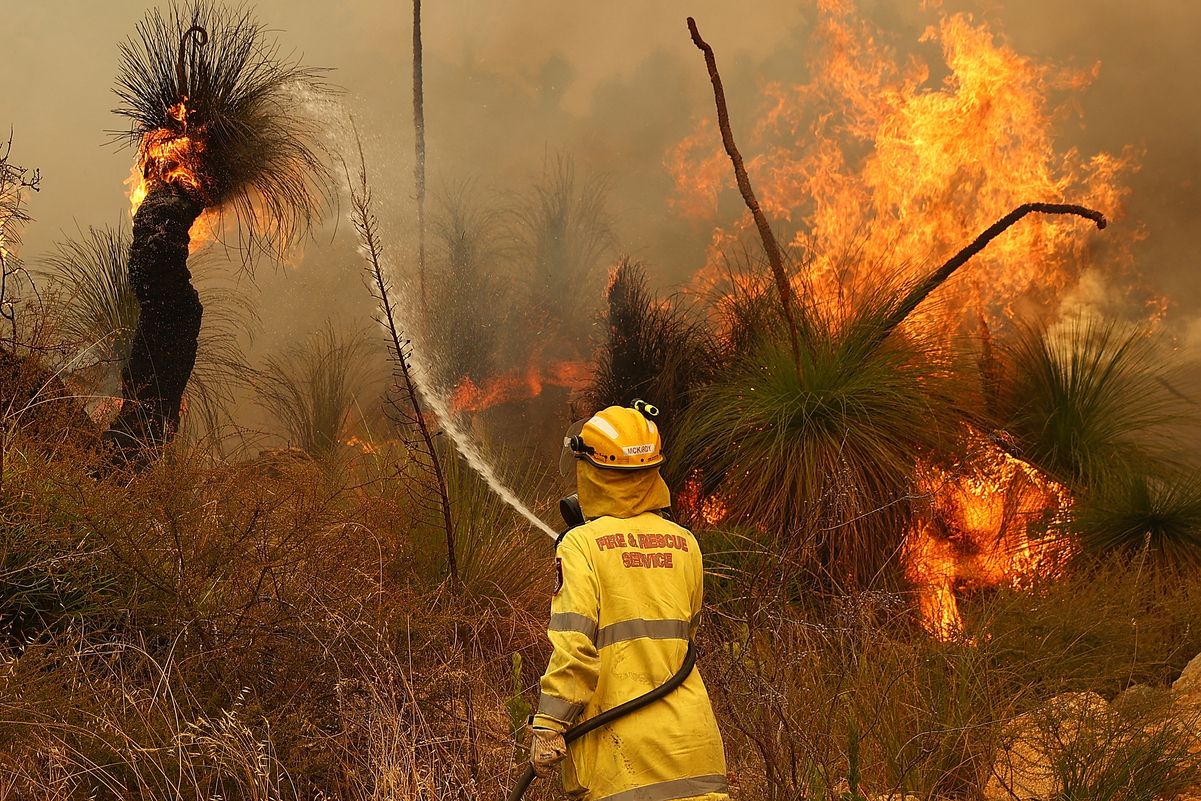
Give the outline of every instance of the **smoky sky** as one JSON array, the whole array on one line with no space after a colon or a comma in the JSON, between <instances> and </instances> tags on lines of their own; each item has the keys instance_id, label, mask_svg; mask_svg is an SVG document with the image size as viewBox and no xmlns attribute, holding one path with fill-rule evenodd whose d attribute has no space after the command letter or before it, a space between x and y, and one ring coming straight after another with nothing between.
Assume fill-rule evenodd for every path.
<instances>
[{"instance_id":1,"label":"smoky sky","mask_svg":"<svg viewBox=\"0 0 1201 801\"><path fill-rule=\"evenodd\" d=\"M672 213L668 205L672 184L663 164L667 149L713 113L711 91L699 54L688 39L684 18L693 14L718 55L737 132L749 129L764 81L804 79L806 36L816 15L815 2L611 1L598 4L555 0L427 0L424 5L425 93L430 197L466 182L487 202L500 202L557 154L570 153L579 169L604 177L610 187L617 250L645 261L655 282L664 287L681 282L703 262L709 231ZM1167 296L1181 320L1201 310L1201 247L1194 231L1201 219L1201 106L1196 89L1201 6L1170 0L1082 3L1077 0L950 0L907 3L861 0L859 10L903 51L911 50L936 15L927 5L971 12L1020 53L1061 67L1100 70L1090 87L1072 99L1059 141L1086 154L1136 147L1140 170L1126 179L1131 187L1127 223L1144 228L1135 265L1152 289ZM105 3L3 0L4 64L0 74L0 122L14 128L14 160L42 169L43 189L30 203L35 222L26 230L23 254L30 264L55 241L89 225L129 223L123 181L128 174L133 153L109 143L107 132L122 124L111 112L118 41L131 34L147 5L120 0ZM308 64L327 67L368 142L369 159L393 229L406 231L412 219L411 4L402 2L262 0L247 6ZM286 332L293 317L311 317L332 292L358 293L360 286L337 273L352 255L320 237L307 245L297 270L259 272L260 311L270 331ZM394 245L403 257L412 240L400 236Z\"/></svg>"}]
</instances>

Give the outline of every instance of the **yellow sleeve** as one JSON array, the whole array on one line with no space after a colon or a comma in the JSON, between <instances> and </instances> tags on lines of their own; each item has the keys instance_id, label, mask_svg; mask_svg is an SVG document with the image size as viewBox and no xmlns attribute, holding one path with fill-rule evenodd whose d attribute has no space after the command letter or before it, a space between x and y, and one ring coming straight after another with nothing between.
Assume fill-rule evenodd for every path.
<instances>
[{"instance_id":1,"label":"yellow sleeve","mask_svg":"<svg viewBox=\"0 0 1201 801\"><path fill-rule=\"evenodd\" d=\"M691 603L690 639L695 637L699 624L703 607L704 576L703 559L698 542L694 536L692 540L695 553L694 559L695 569L695 580L692 592Z\"/></svg>"},{"instance_id":2,"label":"yellow sleeve","mask_svg":"<svg viewBox=\"0 0 1201 801\"><path fill-rule=\"evenodd\" d=\"M548 666L540 681L541 693L538 708L532 722L534 726L562 732L568 728L591 699L597 685L600 660L595 644L599 614L599 586L584 545L569 536L559 545L556 555L562 578L561 586L552 598L550 623L547 632L553 648Z\"/></svg>"}]
</instances>

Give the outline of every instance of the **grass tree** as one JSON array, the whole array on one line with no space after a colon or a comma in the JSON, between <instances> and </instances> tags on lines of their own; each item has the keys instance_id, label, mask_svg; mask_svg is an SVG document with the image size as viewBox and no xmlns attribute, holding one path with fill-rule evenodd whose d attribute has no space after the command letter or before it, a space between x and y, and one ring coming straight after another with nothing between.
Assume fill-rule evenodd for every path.
<instances>
[{"instance_id":1,"label":"grass tree","mask_svg":"<svg viewBox=\"0 0 1201 801\"><path fill-rule=\"evenodd\" d=\"M212 4L207 0L177 1L166 12L152 9L138 25L137 35L122 44L117 78L118 114L131 123L125 139L136 148L144 196L135 214L128 263L129 277L140 311L122 381L125 402L107 437L126 452L169 440L178 427L181 400L194 366L203 309L188 272L189 230L205 209L229 210L236 219L242 253L249 259L256 251L280 252L313 221L323 201L328 178L316 140L317 127L305 115L292 90L298 86L319 89L321 72L285 56L249 11Z\"/></svg>"},{"instance_id":2,"label":"grass tree","mask_svg":"<svg viewBox=\"0 0 1201 801\"><path fill-rule=\"evenodd\" d=\"M607 293L606 329L599 350L593 381L586 393L586 399L593 410L612 405L628 405L638 397L658 406L664 414L658 421L665 441L672 442L676 425L687 408L691 391L706 384L715 377L718 361L717 345L703 320L690 314L678 299L662 300L648 289L645 272L641 264L623 259L612 274Z\"/></svg>"},{"instance_id":3,"label":"grass tree","mask_svg":"<svg viewBox=\"0 0 1201 801\"><path fill-rule=\"evenodd\" d=\"M362 406L372 406L379 387L372 374L373 350L364 332L344 334L331 322L327 321L324 326L283 353L268 357L266 367L256 386L258 401L277 421L284 430L291 446L298 447L316 459L323 459L333 455L350 435L350 428L357 417L362 417Z\"/></svg>"},{"instance_id":4,"label":"grass tree","mask_svg":"<svg viewBox=\"0 0 1201 801\"><path fill-rule=\"evenodd\" d=\"M511 218L515 255L529 290L529 308L539 310L538 328L545 326L547 313L552 331L570 338L584 337L591 322L592 308L582 309L578 305L594 286L599 290L603 262L611 250L614 238L607 206L608 188L604 180L594 176L580 176L569 156L558 156L548 163L542 176L517 202Z\"/></svg>"},{"instance_id":5,"label":"grass tree","mask_svg":"<svg viewBox=\"0 0 1201 801\"><path fill-rule=\"evenodd\" d=\"M1190 567L1201 563L1201 485L1195 479L1196 466L1187 449L1196 436L1197 406L1176 368L1163 355L1162 344L1146 330L1083 317L1054 327L1023 326L993 347L991 385L988 391L989 425L1003 433L1005 443L1016 454L1068 487L1075 498L1064 532L1073 538L1086 562L1094 558L1145 553L1158 564Z\"/></svg>"},{"instance_id":6,"label":"grass tree","mask_svg":"<svg viewBox=\"0 0 1201 801\"><path fill-rule=\"evenodd\" d=\"M670 458L675 470L698 477L703 493L721 500L727 524L740 524L778 539L768 544L786 549L807 572L826 573L836 586L871 586L898 567L897 558L910 511L909 499L918 457L951 449L962 430L953 379L929 341L896 334L880 344L875 337L893 304L884 302L863 310L846 326L809 318L799 360L794 359L782 321L766 316L763 325L786 335L758 337L759 345L735 360L729 372L696 395L678 432Z\"/></svg>"},{"instance_id":7,"label":"grass tree","mask_svg":"<svg viewBox=\"0 0 1201 801\"><path fill-rule=\"evenodd\" d=\"M503 351L511 315L507 283L497 270L504 256L500 215L478 203L475 182L465 182L439 194L430 226L433 240L428 265L436 279L427 289L432 313L424 315L423 322L428 336L440 345L444 357L436 367L438 380L449 387L466 377L480 385L495 372L497 360Z\"/></svg>"},{"instance_id":8,"label":"grass tree","mask_svg":"<svg viewBox=\"0 0 1201 801\"><path fill-rule=\"evenodd\" d=\"M140 309L129 279L130 232L125 228L90 228L76 237L60 242L39 268L47 280L47 306L56 338L63 343L66 361L63 372L70 375L85 395L101 406L120 392L120 379L131 358ZM232 402L232 388L250 373L237 338L256 317L244 294L207 276L199 285L199 294L208 310L207 323L198 338L196 363L185 393L185 401L209 434L216 434Z\"/></svg>"}]
</instances>

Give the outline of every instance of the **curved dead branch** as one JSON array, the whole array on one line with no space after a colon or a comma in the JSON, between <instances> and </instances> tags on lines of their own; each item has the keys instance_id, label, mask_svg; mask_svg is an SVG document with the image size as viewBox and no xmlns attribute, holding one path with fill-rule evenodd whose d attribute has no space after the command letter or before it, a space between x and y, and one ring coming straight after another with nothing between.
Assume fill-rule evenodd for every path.
<instances>
[{"instance_id":1,"label":"curved dead branch","mask_svg":"<svg viewBox=\"0 0 1201 801\"><path fill-rule=\"evenodd\" d=\"M178 95L177 99L181 102L185 101L190 95L190 89L188 83L188 76L185 66L186 46L189 39L194 40L194 48L208 45L208 32L204 27L198 24L194 24L188 30L184 32L180 39L176 69L177 87Z\"/></svg>"},{"instance_id":2,"label":"curved dead branch","mask_svg":"<svg viewBox=\"0 0 1201 801\"><path fill-rule=\"evenodd\" d=\"M688 16L687 23L693 43L702 51L713 87L723 145L733 165L739 190L755 222L774 276L784 317L788 326L793 357L798 363L800 357L798 328L795 311L795 297L784 267L782 253L769 223L756 198L741 155L734 141L723 87L712 47L701 38L694 18Z\"/></svg>"},{"instance_id":3,"label":"curved dead branch","mask_svg":"<svg viewBox=\"0 0 1201 801\"><path fill-rule=\"evenodd\" d=\"M1101 212L1080 205L1044 203L1026 203L1016 208L981 233L978 237L911 289L884 323L875 339L876 344L883 341L936 289L970 259L985 248L991 241L1028 214L1035 212L1046 214L1073 215L1092 220L1100 230L1106 228L1108 222Z\"/></svg>"}]
</instances>

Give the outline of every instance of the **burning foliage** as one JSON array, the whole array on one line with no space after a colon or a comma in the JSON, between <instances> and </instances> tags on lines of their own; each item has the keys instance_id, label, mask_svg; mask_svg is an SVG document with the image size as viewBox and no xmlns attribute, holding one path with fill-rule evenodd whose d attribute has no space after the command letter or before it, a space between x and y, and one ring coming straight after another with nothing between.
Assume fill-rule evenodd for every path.
<instances>
[{"instance_id":1,"label":"burning foliage","mask_svg":"<svg viewBox=\"0 0 1201 801\"><path fill-rule=\"evenodd\" d=\"M982 24L962 15L940 14L923 38L942 49L942 64L900 58L889 43L890 37L857 14L854 2L821 2L809 49L808 81L766 83L750 131L747 168L763 210L778 225L785 248L803 268L792 280L809 304L854 317L855 302L882 287L916 280L933 257L954 251L1006 212L1029 200L1075 199L1111 218L1119 217L1131 155L1100 153L1089 156L1056 145L1053 122L1059 111L1051 99L1083 90L1091 76L1057 70L1020 56ZM964 315L985 314L990 322L1057 300L1083 269L1104 257L1125 267L1130 234L1107 245L1078 237L1073 221L1050 218L1029 222L999 238L972 268L942 292L940 305L919 313L930 324L954 327ZM709 260L697 279L702 286L717 285L723 278L722 257L751 226L750 214L736 219L718 218L718 197L730 184L730 173L715 126L708 117L668 155L667 166L676 180L675 209L690 218L715 224Z\"/></svg>"},{"instance_id":2,"label":"burning foliage","mask_svg":"<svg viewBox=\"0 0 1201 801\"><path fill-rule=\"evenodd\" d=\"M975 435L968 442L962 462L944 468L929 464L918 467L917 490L928 502L915 504L918 510L905 542L905 563L908 576L917 587L919 608L928 627L939 637L952 638L963 631L955 594L962 592L1002 586L1022 587L1058 575L1076 549L1065 531L1072 503L1070 492L1033 466L1014 457L990 440Z\"/></svg>"},{"instance_id":3,"label":"burning foliage","mask_svg":"<svg viewBox=\"0 0 1201 801\"><path fill-rule=\"evenodd\" d=\"M123 137L138 150L137 165L142 177L131 193L135 212L142 199L159 184L175 186L201 207L233 210L248 256L255 248L283 255L295 238L305 232L323 207L331 181L317 139L317 122L302 112L302 91L324 92L323 69L307 67L283 54L266 27L247 11L200 0L177 0L166 14L154 8L138 26L138 37L121 44L117 94L121 104L114 112L130 121L130 129Z\"/></svg>"}]
</instances>

